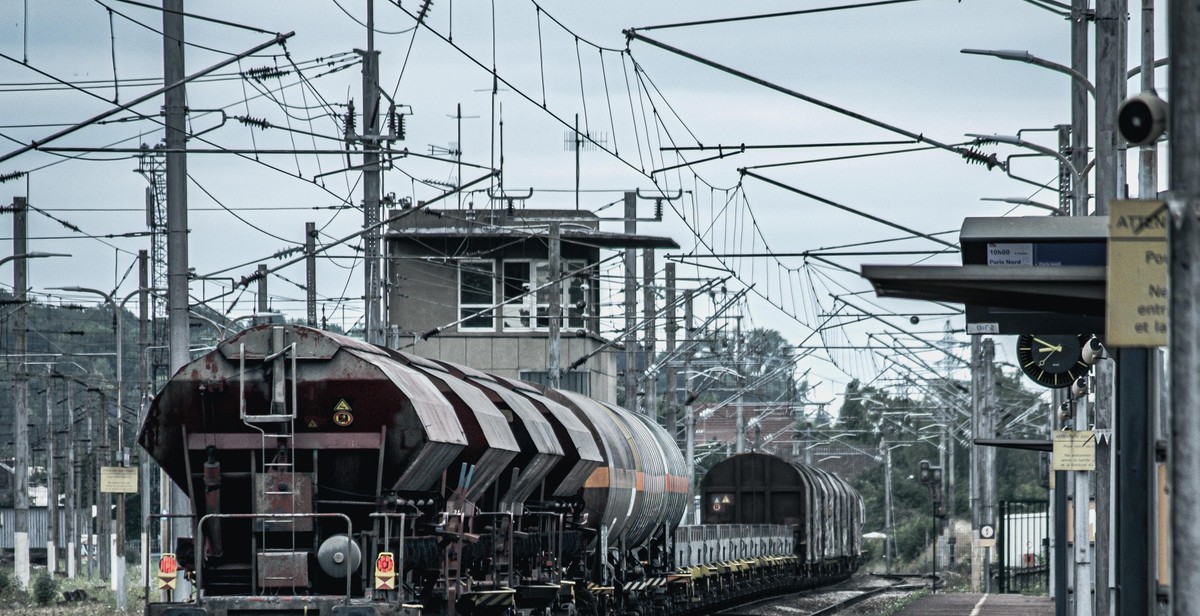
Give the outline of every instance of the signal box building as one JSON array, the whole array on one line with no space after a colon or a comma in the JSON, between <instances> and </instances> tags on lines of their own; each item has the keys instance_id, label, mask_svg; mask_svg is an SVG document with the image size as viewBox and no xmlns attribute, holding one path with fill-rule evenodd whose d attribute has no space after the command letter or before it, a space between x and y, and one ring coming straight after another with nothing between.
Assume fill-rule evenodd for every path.
<instances>
[{"instance_id":1,"label":"signal box building","mask_svg":"<svg viewBox=\"0 0 1200 616\"><path fill-rule=\"evenodd\" d=\"M458 363L506 377L547 384L552 282L549 235L552 221L560 227L560 350L561 388L615 403L618 377L615 348L596 351L608 341L600 333L600 298L611 296L620 285L604 283L606 295L602 295L600 270L621 261L599 262L614 250L679 247L671 238L600 231L600 218L589 211L528 209L446 210L418 209L392 223L386 235L389 289L388 320L391 346L429 358ZM573 361L590 354L594 356L574 370L565 370Z\"/></svg>"}]
</instances>

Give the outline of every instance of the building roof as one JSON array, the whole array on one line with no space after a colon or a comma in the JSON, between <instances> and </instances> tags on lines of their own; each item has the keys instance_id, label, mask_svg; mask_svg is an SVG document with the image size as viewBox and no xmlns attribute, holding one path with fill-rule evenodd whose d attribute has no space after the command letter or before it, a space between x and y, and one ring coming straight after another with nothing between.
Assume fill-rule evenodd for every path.
<instances>
[{"instance_id":1,"label":"building roof","mask_svg":"<svg viewBox=\"0 0 1200 616\"><path fill-rule=\"evenodd\" d=\"M521 238L543 242L547 236L550 222L559 221L562 241L609 249L628 248L656 248L679 249L680 245L670 237L600 231L599 227L600 219L593 212L570 210L517 210L510 212L503 210L419 210L392 223L386 234L388 239L410 239L422 241L460 241L466 239L489 241L510 241Z\"/></svg>"}]
</instances>

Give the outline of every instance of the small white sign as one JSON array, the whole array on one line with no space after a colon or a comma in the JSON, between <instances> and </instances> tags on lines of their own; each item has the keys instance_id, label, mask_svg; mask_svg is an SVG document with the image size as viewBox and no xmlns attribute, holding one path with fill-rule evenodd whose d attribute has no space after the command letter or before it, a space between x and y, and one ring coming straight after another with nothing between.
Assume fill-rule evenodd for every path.
<instances>
[{"instance_id":1,"label":"small white sign","mask_svg":"<svg viewBox=\"0 0 1200 616\"><path fill-rule=\"evenodd\" d=\"M969 335L976 335L978 334L985 335L989 334L994 335L999 335L999 328L998 323L992 322L982 322L978 323L968 323L966 327L966 333Z\"/></svg>"},{"instance_id":2,"label":"small white sign","mask_svg":"<svg viewBox=\"0 0 1200 616\"><path fill-rule=\"evenodd\" d=\"M979 530L980 537L983 539L990 539L994 538L995 534L995 528L991 525L982 525Z\"/></svg>"},{"instance_id":3,"label":"small white sign","mask_svg":"<svg viewBox=\"0 0 1200 616\"><path fill-rule=\"evenodd\" d=\"M987 243L987 266L1033 266L1033 243Z\"/></svg>"}]
</instances>

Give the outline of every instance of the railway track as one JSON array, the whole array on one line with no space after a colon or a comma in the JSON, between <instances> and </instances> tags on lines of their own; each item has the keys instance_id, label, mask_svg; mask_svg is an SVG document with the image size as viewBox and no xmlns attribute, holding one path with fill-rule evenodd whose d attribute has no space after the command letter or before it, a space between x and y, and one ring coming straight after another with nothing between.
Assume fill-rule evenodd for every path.
<instances>
[{"instance_id":1,"label":"railway track","mask_svg":"<svg viewBox=\"0 0 1200 616\"><path fill-rule=\"evenodd\" d=\"M884 586L842 588L847 583L816 589L769 597L745 603L736 607L714 612L711 616L827 616L841 613L846 609L880 595L888 593L918 591L929 587L925 584L916 584L897 581Z\"/></svg>"}]
</instances>

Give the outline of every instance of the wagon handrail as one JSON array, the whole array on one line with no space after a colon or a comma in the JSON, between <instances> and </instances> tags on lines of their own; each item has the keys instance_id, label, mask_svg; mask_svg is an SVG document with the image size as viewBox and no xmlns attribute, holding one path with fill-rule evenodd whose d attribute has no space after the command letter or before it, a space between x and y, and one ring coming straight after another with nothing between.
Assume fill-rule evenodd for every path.
<instances>
[{"instance_id":1,"label":"wagon handrail","mask_svg":"<svg viewBox=\"0 0 1200 616\"><path fill-rule=\"evenodd\" d=\"M329 512L331 513L215 513L203 515L198 522L196 532L196 542L197 550L203 549L203 530L206 522L210 519L224 518L231 519L288 519L311 518L342 518L347 524L347 544L353 540L353 533L352 522L346 514ZM203 593L199 592L203 587L203 565L200 559L203 555L198 551L196 559L196 586L198 590L196 597L196 606L200 607L203 603ZM346 571L346 590L344 600L348 606L351 595L351 577L353 572L348 565Z\"/></svg>"}]
</instances>

